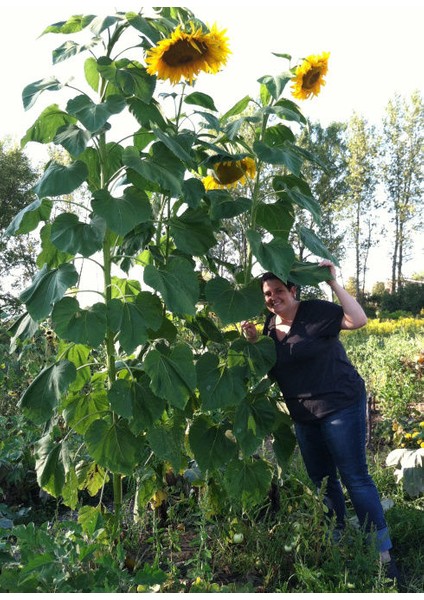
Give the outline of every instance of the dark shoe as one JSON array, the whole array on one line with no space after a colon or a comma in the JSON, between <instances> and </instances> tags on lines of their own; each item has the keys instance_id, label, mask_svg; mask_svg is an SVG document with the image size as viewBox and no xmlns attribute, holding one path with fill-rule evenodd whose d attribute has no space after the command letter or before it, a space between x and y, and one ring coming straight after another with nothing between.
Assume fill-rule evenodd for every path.
<instances>
[{"instance_id":1,"label":"dark shoe","mask_svg":"<svg viewBox=\"0 0 424 600\"><path fill-rule=\"evenodd\" d=\"M401 574L400 574L395 560L392 557L391 560L387 562L382 564L384 574L386 579L391 580L395 585L400 592L404 586L404 583Z\"/></svg>"}]
</instances>

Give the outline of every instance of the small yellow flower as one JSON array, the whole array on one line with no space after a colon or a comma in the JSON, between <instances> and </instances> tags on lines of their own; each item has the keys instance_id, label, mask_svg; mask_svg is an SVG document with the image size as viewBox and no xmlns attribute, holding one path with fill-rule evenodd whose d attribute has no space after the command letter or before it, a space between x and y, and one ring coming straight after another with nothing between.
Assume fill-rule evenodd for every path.
<instances>
[{"instance_id":1,"label":"small yellow flower","mask_svg":"<svg viewBox=\"0 0 424 600\"><path fill-rule=\"evenodd\" d=\"M412 437L411 433L406 433L405 436L406 439L411 439Z\"/></svg>"},{"instance_id":2,"label":"small yellow flower","mask_svg":"<svg viewBox=\"0 0 424 600\"><path fill-rule=\"evenodd\" d=\"M313 96L318 96L322 87L325 83L324 78L327 73L328 69L329 52L324 52L319 55L310 55L296 68L295 75L292 79L293 82L292 91L294 97L301 100L307 99Z\"/></svg>"},{"instance_id":3,"label":"small yellow flower","mask_svg":"<svg viewBox=\"0 0 424 600\"><path fill-rule=\"evenodd\" d=\"M423 448L424 448L424 441L420 443L420 447Z\"/></svg>"},{"instance_id":4,"label":"small yellow flower","mask_svg":"<svg viewBox=\"0 0 424 600\"><path fill-rule=\"evenodd\" d=\"M240 160L229 160L215 163L213 170L213 174L202 179L203 183L206 190L230 188L233 188L240 184L246 183L246 177L253 179L256 173L256 167L255 162L251 157L246 157Z\"/></svg>"},{"instance_id":5,"label":"small yellow flower","mask_svg":"<svg viewBox=\"0 0 424 600\"><path fill-rule=\"evenodd\" d=\"M420 427L423 428L424 428L424 421L421 421L419 424Z\"/></svg>"},{"instance_id":6,"label":"small yellow flower","mask_svg":"<svg viewBox=\"0 0 424 600\"><path fill-rule=\"evenodd\" d=\"M169 38L165 38L147 52L146 59L146 70L151 75L157 74L158 78L168 80L173 84L178 83L182 78L191 84L201 71L208 73L217 73L226 62L230 53L228 45L228 39L225 35L225 30L219 31L215 24L206 34L201 27L196 28L191 21L190 26L191 32L183 31L180 25L175 29Z\"/></svg>"}]
</instances>

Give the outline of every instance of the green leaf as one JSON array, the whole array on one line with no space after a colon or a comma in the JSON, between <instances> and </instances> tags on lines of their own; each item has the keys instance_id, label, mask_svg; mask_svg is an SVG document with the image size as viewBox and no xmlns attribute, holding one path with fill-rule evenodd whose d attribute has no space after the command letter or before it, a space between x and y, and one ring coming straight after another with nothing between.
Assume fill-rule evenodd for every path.
<instances>
[{"instance_id":1,"label":"green leaf","mask_svg":"<svg viewBox=\"0 0 424 600\"><path fill-rule=\"evenodd\" d=\"M211 410L236 405L246 396L247 390L243 375L245 370L238 368L227 368L225 364L219 364L219 358L215 355L207 352L198 359L196 366L198 385L203 410Z\"/></svg>"},{"instance_id":2,"label":"green leaf","mask_svg":"<svg viewBox=\"0 0 424 600\"><path fill-rule=\"evenodd\" d=\"M100 465L108 469L113 473L119 473L125 475L131 475L139 462L141 449L139 440L132 434L127 423L121 419L113 423L98 419L92 423L85 433L85 439L88 451L94 460Z\"/></svg>"},{"instance_id":3,"label":"green leaf","mask_svg":"<svg viewBox=\"0 0 424 600\"><path fill-rule=\"evenodd\" d=\"M210 215L212 220L215 220L231 218L239 215L251 209L252 203L251 199L243 197L234 198L227 190L212 190L207 193L207 196L211 203Z\"/></svg>"},{"instance_id":4,"label":"green leaf","mask_svg":"<svg viewBox=\"0 0 424 600\"><path fill-rule=\"evenodd\" d=\"M175 423L171 420L164 424L156 425L148 431L147 438L152 450L157 458L165 462L170 463L174 470L177 473L187 466L187 460L185 454L185 428L183 423Z\"/></svg>"},{"instance_id":5,"label":"green leaf","mask_svg":"<svg viewBox=\"0 0 424 600\"><path fill-rule=\"evenodd\" d=\"M72 157L77 157L85 150L91 137L90 131L80 129L77 125L72 123L58 128L53 140L55 144L60 145L67 150Z\"/></svg>"},{"instance_id":6,"label":"green leaf","mask_svg":"<svg viewBox=\"0 0 424 600\"><path fill-rule=\"evenodd\" d=\"M120 416L124 417L127 419L131 418L133 414L132 407L133 409L133 389L132 384L129 380L123 379L118 379L113 382L108 392L108 397L112 410Z\"/></svg>"},{"instance_id":7,"label":"green leaf","mask_svg":"<svg viewBox=\"0 0 424 600\"><path fill-rule=\"evenodd\" d=\"M101 129L112 115L121 112L126 106L125 100L122 96L114 95L108 97L106 101L100 104L94 104L88 96L84 95L80 95L68 101L67 106L67 112L77 118L89 131L94 133Z\"/></svg>"},{"instance_id":8,"label":"green leaf","mask_svg":"<svg viewBox=\"0 0 424 600\"><path fill-rule=\"evenodd\" d=\"M135 302L123 302L116 298L111 300L108 305L108 313L110 326L112 330L118 332L118 339L122 347L127 354L131 354L138 346L145 343L149 336L149 330L156 330L162 325L163 313L162 304L159 298L149 292L142 292L138 294Z\"/></svg>"},{"instance_id":9,"label":"green leaf","mask_svg":"<svg viewBox=\"0 0 424 600\"><path fill-rule=\"evenodd\" d=\"M329 280L330 277L328 269L321 267L316 263L311 263L305 262L301 263L296 260L293 264L288 276L288 280L298 285L316 285L321 282Z\"/></svg>"},{"instance_id":10,"label":"green leaf","mask_svg":"<svg viewBox=\"0 0 424 600\"><path fill-rule=\"evenodd\" d=\"M41 246L42 250L38 255L36 262L37 266L41 268L45 265L50 269L54 269L60 265L68 262L72 259L73 255L68 253L59 251L57 247L51 242L51 224L49 222L41 228L40 233Z\"/></svg>"},{"instance_id":11,"label":"green leaf","mask_svg":"<svg viewBox=\"0 0 424 600\"><path fill-rule=\"evenodd\" d=\"M158 396L167 400L169 404L178 408L183 409L196 386L196 373L191 349L187 345L180 343L169 354L155 349L150 351L146 356L144 360L144 368L151 380L151 389Z\"/></svg>"},{"instance_id":12,"label":"green leaf","mask_svg":"<svg viewBox=\"0 0 424 600\"><path fill-rule=\"evenodd\" d=\"M170 230L176 245L178 249L187 254L194 256L201 256L218 242L214 236L212 224L206 212L202 208L194 209L188 208L184 213L176 217L170 218Z\"/></svg>"},{"instance_id":13,"label":"green leaf","mask_svg":"<svg viewBox=\"0 0 424 600\"><path fill-rule=\"evenodd\" d=\"M289 242L281 238L275 238L267 243L263 243L259 232L252 230L247 230L246 236L251 246L253 253L261 265L266 271L270 271L283 281L287 281L288 274L293 264L295 257L294 251Z\"/></svg>"},{"instance_id":14,"label":"green leaf","mask_svg":"<svg viewBox=\"0 0 424 600\"><path fill-rule=\"evenodd\" d=\"M19 401L19 405L33 422L40 424L49 420L61 397L76 377L76 370L74 365L66 360L62 360L42 370L41 372L26 390Z\"/></svg>"},{"instance_id":15,"label":"green leaf","mask_svg":"<svg viewBox=\"0 0 424 600\"><path fill-rule=\"evenodd\" d=\"M99 419L99 415L110 413L110 407L106 392L104 380L94 379L90 386L89 391L85 393L78 391L69 395L64 403L63 414L66 424L79 434L84 435L87 430L92 423Z\"/></svg>"},{"instance_id":16,"label":"green leaf","mask_svg":"<svg viewBox=\"0 0 424 600\"><path fill-rule=\"evenodd\" d=\"M228 364L232 367L238 365L247 365L250 372L259 378L267 374L270 369L274 366L276 360L275 345L272 339L267 336L260 336L257 342L253 344L244 338L240 337L232 343L228 355Z\"/></svg>"},{"instance_id":17,"label":"green leaf","mask_svg":"<svg viewBox=\"0 0 424 600\"><path fill-rule=\"evenodd\" d=\"M233 459L226 467L224 475L224 485L230 497L241 502L242 506L248 507L253 506L262 502L266 499L271 484L272 476L272 471L269 464L261 459L251 459L239 460Z\"/></svg>"},{"instance_id":18,"label":"green leaf","mask_svg":"<svg viewBox=\"0 0 424 600\"><path fill-rule=\"evenodd\" d=\"M157 139L158 139L180 160L194 166L192 155L190 153L191 148L195 140L194 136L186 134L183 134L171 136L165 133L159 128L151 128Z\"/></svg>"},{"instance_id":19,"label":"green leaf","mask_svg":"<svg viewBox=\"0 0 424 600\"><path fill-rule=\"evenodd\" d=\"M29 142L36 142L44 144L47 144L53 141L58 130L63 127L69 126L75 123L75 118L62 111L56 103L44 109L32 126L28 128L25 135L21 140L21 145L24 146Z\"/></svg>"},{"instance_id":20,"label":"green leaf","mask_svg":"<svg viewBox=\"0 0 424 600\"><path fill-rule=\"evenodd\" d=\"M84 70L86 81L95 92L98 92L99 87L100 77L97 67L97 63L96 58L90 57L85 60L84 66Z\"/></svg>"},{"instance_id":21,"label":"green leaf","mask_svg":"<svg viewBox=\"0 0 424 600\"><path fill-rule=\"evenodd\" d=\"M286 85L292 77L291 73L290 75L284 74L285 75L275 76L275 77L268 75L262 77L257 81L262 85L264 85L274 100L278 100L283 92Z\"/></svg>"},{"instance_id":22,"label":"green leaf","mask_svg":"<svg viewBox=\"0 0 424 600\"><path fill-rule=\"evenodd\" d=\"M37 474L37 481L40 487L56 498L60 496L65 482L65 475L69 468L69 459L66 445L62 440L58 443L49 433L41 438L36 445L36 462L35 467Z\"/></svg>"},{"instance_id":23,"label":"green leaf","mask_svg":"<svg viewBox=\"0 0 424 600\"><path fill-rule=\"evenodd\" d=\"M109 228L116 233L123 236L130 232L137 224L151 220L152 216L152 209L148 197L143 191L132 186L125 189L123 196L119 198L115 198L106 190L100 190L93 193L93 199L91 203L94 212L104 218Z\"/></svg>"},{"instance_id":24,"label":"green leaf","mask_svg":"<svg viewBox=\"0 0 424 600\"><path fill-rule=\"evenodd\" d=\"M61 299L69 288L78 282L78 274L75 268L72 264L64 264L55 269L48 271L46 266L41 269L34 277L31 285L23 291L20 297L21 301L26 304L29 314L36 320L41 320L49 315L55 302Z\"/></svg>"},{"instance_id":25,"label":"green leaf","mask_svg":"<svg viewBox=\"0 0 424 600\"><path fill-rule=\"evenodd\" d=\"M171 312L176 313L194 315L196 311L196 306L199 296L199 283L197 275L192 264L187 260L181 257L172 257L164 269L157 269L150 264L145 267L143 276L145 284L158 291L161 295L167 307Z\"/></svg>"},{"instance_id":26,"label":"green leaf","mask_svg":"<svg viewBox=\"0 0 424 600\"><path fill-rule=\"evenodd\" d=\"M277 461L283 472L286 472L296 446L296 438L290 425L282 423L273 433L273 441L272 445Z\"/></svg>"},{"instance_id":27,"label":"green leaf","mask_svg":"<svg viewBox=\"0 0 424 600\"><path fill-rule=\"evenodd\" d=\"M89 357L92 349L82 344L70 343L62 353L63 358L73 363L77 370L77 374L76 378L70 387L70 391L80 391L84 386L90 382L91 378L91 370L89 364Z\"/></svg>"},{"instance_id":28,"label":"green leaf","mask_svg":"<svg viewBox=\"0 0 424 600\"><path fill-rule=\"evenodd\" d=\"M41 200L37 199L19 212L14 218L6 230L5 234L9 236L14 235L18 235L28 233L36 229L41 221L45 221L49 219L52 207L52 201L45 199Z\"/></svg>"},{"instance_id":29,"label":"green leaf","mask_svg":"<svg viewBox=\"0 0 424 600\"><path fill-rule=\"evenodd\" d=\"M299 175L303 162L303 157L300 152L298 152L295 145L286 142L284 146L280 146L275 148L267 145L260 141L255 141L253 147L253 149L259 159L264 162L277 165L283 165L296 175Z\"/></svg>"},{"instance_id":30,"label":"green leaf","mask_svg":"<svg viewBox=\"0 0 424 600\"><path fill-rule=\"evenodd\" d=\"M97 62L97 67L101 76L108 81L119 91L126 97L134 97L138 98L147 104L151 101L155 88L156 82L155 78L150 76L142 65L136 61L123 58L116 61L112 61L106 57L100 57Z\"/></svg>"},{"instance_id":31,"label":"green leaf","mask_svg":"<svg viewBox=\"0 0 424 600\"><path fill-rule=\"evenodd\" d=\"M286 202L279 201L271 204L260 203L257 208L256 219L257 225L264 228L274 236L287 241L295 219L295 213L292 205Z\"/></svg>"},{"instance_id":32,"label":"green leaf","mask_svg":"<svg viewBox=\"0 0 424 600\"><path fill-rule=\"evenodd\" d=\"M29 110L35 103L41 93L45 91L56 91L61 90L63 86L56 77L51 77L31 83L24 88L22 95L23 105L25 110Z\"/></svg>"},{"instance_id":33,"label":"green leaf","mask_svg":"<svg viewBox=\"0 0 424 600\"><path fill-rule=\"evenodd\" d=\"M132 411L132 419L130 423L130 427L134 433L139 434L151 428L154 423L161 417L166 407L166 403L165 399L159 397L154 394L150 388L150 382L147 376L143 374L139 381L135 383L134 389Z\"/></svg>"},{"instance_id":34,"label":"green leaf","mask_svg":"<svg viewBox=\"0 0 424 600\"><path fill-rule=\"evenodd\" d=\"M78 489L86 489L91 497L95 496L100 489L109 481L109 477L104 469L95 463L93 462L88 463L80 461L76 467L76 472L78 483Z\"/></svg>"},{"instance_id":35,"label":"green leaf","mask_svg":"<svg viewBox=\"0 0 424 600\"><path fill-rule=\"evenodd\" d=\"M145 36L150 39L155 46L160 39L160 34L158 30L150 25L149 21L143 18L139 13L131 12L127 12L125 16L129 24L137 30L141 32Z\"/></svg>"},{"instance_id":36,"label":"green leaf","mask_svg":"<svg viewBox=\"0 0 424 600\"><path fill-rule=\"evenodd\" d=\"M49 196L56 196L69 194L79 187L87 178L88 174L87 166L84 162L77 160L70 165L66 166L51 162L40 180L34 188L34 192L40 197Z\"/></svg>"},{"instance_id":37,"label":"green leaf","mask_svg":"<svg viewBox=\"0 0 424 600\"><path fill-rule=\"evenodd\" d=\"M321 217L321 208L317 201L313 198L312 193L307 183L302 179L293 175L289 175L287 176L277 176L273 178L273 188L280 197L288 197L290 201L307 210L312 214L316 223L319 224Z\"/></svg>"},{"instance_id":38,"label":"green leaf","mask_svg":"<svg viewBox=\"0 0 424 600\"><path fill-rule=\"evenodd\" d=\"M161 190L176 197L181 196L181 189L185 167L162 143L162 149L157 145L153 145L152 150L156 150L153 156L141 160L139 152L135 147L126 147L123 152L122 159L124 164L148 181L159 185Z\"/></svg>"},{"instance_id":39,"label":"green leaf","mask_svg":"<svg viewBox=\"0 0 424 600\"><path fill-rule=\"evenodd\" d=\"M104 304L100 303L96 303L88 309L81 309L78 301L74 298L70 297L66 297L55 304L52 313L52 320L56 333L64 339L80 344L84 344L96 348L101 344L105 337L106 333L106 308Z\"/></svg>"},{"instance_id":40,"label":"green leaf","mask_svg":"<svg viewBox=\"0 0 424 600\"><path fill-rule=\"evenodd\" d=\"M141 126L150 132L151 125L154 124L164 130L167 126L165 118L162 113L160 105L153 100L151 102L147 103L137 98L129 98L127 102L129 110ZM151 139L155 139L153 135Z\"/></svg>"},{"instance_id":41,"label":"green leaf","mask_svg":"<svg viewBox=\"0 0 424 600\"><path fill-rule=\"evenodd\" d=\"M206 298L224 325L251 318L260 314L263 308L263 298L259 284L256 280L244 288L234 288L228 280L220 277L216 277L208 282L205 287Z\"/></svg>"},{"instance_id":42,"label":"green leaf","mask_svg":"<svg viewBox=\"0 0 424 600\"><path fill-rule=\"evenodd\" d=\"M188 104L201 106L201 107L217 112L217 110L215 106L214 101L212 97L204 93L200 92L193 92L185 97L184 102Z\"/></svg>"},{"instance_id":43,"label":"green leaf","mask_svg":"<svg viewBox=\"0 0 424 600\"><path fill-rule=\"evenodd\" d=\"M331 260L335 265L339 266L339 263L337 259L327 248L324 244L312 230L304 226L298 225L298 230L300 238L304 245L315 255L322 258L326 258Z\"/></svg>"},{"instance_id":44,"label":"green leaf","mask_svg":"<svg viewBox=\"0 0 424 600\"><path fill-rule=\"evenodd\" d=\"M189 443L194 455L196 461L203 472L212 469L218 469L223 467L232 459L237 455L237 445L226 436L225 427L214 424L212 420L205 415L201 415L194 420L190 428L189 435Z\"/></svg>"},{"instance_id":45,"label":"green leaf","mask_svg":"<svg viewBox=\"0 0 424 600\"><path fill-rule=\"evenodd\" d=\"M79 221L78 216L73 213L61 213L55 220L52 225L51 232L51 242L60 250L75 255L79 253L84 257L88 257L102 249L103 241L106 229L106 225L103 219L95 216L89 223L84 223Z\"/></svg>"},{"instance_id":46,"label":"green leaf","mask_svg":"<svg viewBox=\"0 0 424 600\"><path fill-rule=\"evenodd\" d=\"M81 31L85 28L95 19L95 15L73 15L66 21L59 22L46 27L42 34L43 35L47 33L58 33L65 34L76 33Z\"/></svg>"},{"instance_id":47,"label":"green leaf","mask_svg":"<svg viewBox=\"0 0 424 600\"><path fill-rule=\"evenodd\" d=\"M192 208L197 208L205 194L205 189L202 182L196 178L190 178L183 181L182 188L182 192L185 202Z\"/></svg>"},{"instance_id":48,"label":"green leaf","mask_svg":"<svg viewBox=\"0 0 424 600\"><path fill-rule=\"evenodd\" d=\"M245 96L244 98L239 101L228 111L223 115L222 120L224 122L228 120L229 118L240 114L244 112L251 100L250 96Z\"/></svg>"}]
</instances>

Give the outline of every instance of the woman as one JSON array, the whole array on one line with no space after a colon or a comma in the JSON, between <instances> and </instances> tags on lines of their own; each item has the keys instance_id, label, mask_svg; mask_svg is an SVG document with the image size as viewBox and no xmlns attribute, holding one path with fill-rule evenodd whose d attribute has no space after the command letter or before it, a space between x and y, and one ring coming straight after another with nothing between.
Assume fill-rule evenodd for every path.
<instances>
[{"instance_id":1,"label":"woman","mask_svg":"<svg viewBox=\"0 0 424 600\"><path fill-rule=\"evenodd\" d=\"M367 318L359 303L336 281L334 263L325 259L319 265L329 269L329 284L341 304L319 300L299 301L296 297L296 286L290 282L284 283L272 273L262 274L261 283L266 306L270 312L264 326L263 334L272 337L275 343L277 359L270 375L278 384L293 420L300 450L309 476L319 490L325 479L325 501L336 520L337 529L343 529L346 513L345 501L338 473L349 494L361 526L375 532L382 562L386 564L386 575L398 578L396 566L389 552L392 546L378 492L367 468L365 447L366 427L366 395L364 382L350 362L338 337L340 330L352 330L365 326ZM259 338L254 323L244 321L242 328L247 339L253 342Z\"/></svg>"}]
</instances>

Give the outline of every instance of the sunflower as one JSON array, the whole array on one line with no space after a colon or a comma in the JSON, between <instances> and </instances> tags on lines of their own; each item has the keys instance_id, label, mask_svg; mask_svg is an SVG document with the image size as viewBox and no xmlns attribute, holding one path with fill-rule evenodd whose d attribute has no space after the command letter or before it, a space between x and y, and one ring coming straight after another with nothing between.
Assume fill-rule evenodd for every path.
<instances>
[{"instance_id":1,"label":"sunflower","mask_svg":"<svg viewBox=\"0 0 424 600\"><path fill-rule=\"evenodd\" d=\"M215 163L212 175L209 175L202 180L206 190L230 188L234 188L239 184L244 184L246 181L246 177L253 178L256 173L255 161L251 158L247 157L240 160L229 160Z\"/></svg>"},{"instance_id":2,"label":"sunflower","mask_svg":"<svg viewBox=\"0 0 424 600\"><path fill-rule=\"evenodd\" d=\"M323 52L322 54L309 56L296 68L295 75L292 79L294 83L292 87L292 92L294 97L302 100L307 99L313 95L317 96L320 92L321 87L325 84L324 78L328 70L328 61L330 54L329 52Z\"/></svg>"},{"instance_id":3,"label":"sunflower","mask_svg":"<svg viewBox=\"0 0 424 600\"><path fill-rule=\"evenodd\" d=\"M225 30L219 32L215 25L210 29L208 33L204 33L201 27L196 29L194 24L190 23L190 33L181 30L181 26L176 27L170 37L162 40L154 47L147 52L146 59L146 70L151 75L156 75L161 79L168 79L172 84L176 84L182 78L192 84L194 78L202 71L209 73L217 73L226 62L230 51L227 44L228 39L225 35Z\"/></svg>"}]
</instances>

